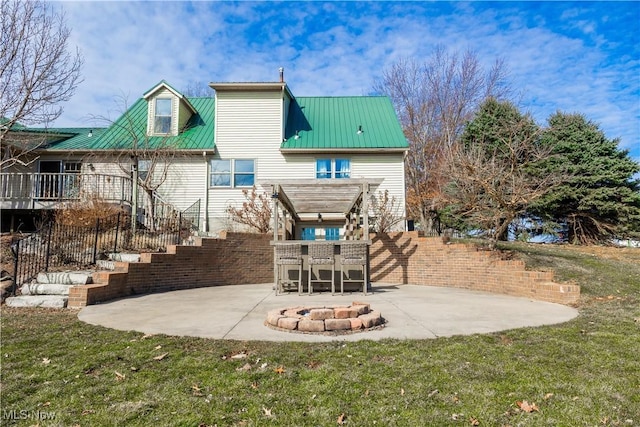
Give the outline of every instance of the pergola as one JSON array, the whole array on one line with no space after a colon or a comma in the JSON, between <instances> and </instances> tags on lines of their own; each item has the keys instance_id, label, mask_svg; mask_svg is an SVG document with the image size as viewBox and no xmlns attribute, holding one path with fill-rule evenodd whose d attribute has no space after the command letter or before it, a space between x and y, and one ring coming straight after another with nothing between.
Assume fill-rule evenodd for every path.
<instances>
[{"instance_id":1,"label":"pergola","mask_svg":"<svg viewBox=\"0 0 640 427\"><path fill-rule=\"evenodd\" d=\"M271 190L273 204L272 209L274 236L274 241L278 242L281 226L285 228L282 235L285 240L287 233L288 217L292 221L295 231L295 224L300 223L327 220L344 220L353 215L357 218L362 218L363 239L368 239L369 229L368 201L370 196L382 182L382 178L376 179L337 179L333 180L321 179L307 179L268 181L261 184Z\"/></svg>"}]
</instances>

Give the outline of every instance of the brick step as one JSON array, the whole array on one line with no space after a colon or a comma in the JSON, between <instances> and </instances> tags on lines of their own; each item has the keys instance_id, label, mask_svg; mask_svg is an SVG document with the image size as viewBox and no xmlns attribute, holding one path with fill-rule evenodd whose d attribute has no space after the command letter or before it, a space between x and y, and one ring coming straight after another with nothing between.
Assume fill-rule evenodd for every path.
<instances>
[{"instance_id":1,"label":"brick step","mask_svg":"<svg viewBox=\"0 0 640 427\"><path fill-rule=\"evenodd\" d=\"M71 284L40 283L31 283L22 285L21 291L22 295L56 295L61 296L68 295L71 287L77 285Z\"/></svg>"},{"instance_id":2,"label":"brick step","mask_svg":"<svg viewBox=\"0 0 640 427\"><path fill-rule=\"evenodd\" d=\"M55 308L64 308L67 306L68 296L48 295L21 295L23 296L10 297L6 299L6 305L9 307L32 307Z\"/></svg>"},{"instance_id":3,"label":"brick step","mask_svg":"<svg viewBox=\"0 0 640 427\"><path fill-rule=\"evenodd\" d=\"M91 277L92 272L84 271L69 271L67 272L43 272L38 274L36 281L40 284L53 284L76 285L92 284Z\"/></svg>"}]
</instances>

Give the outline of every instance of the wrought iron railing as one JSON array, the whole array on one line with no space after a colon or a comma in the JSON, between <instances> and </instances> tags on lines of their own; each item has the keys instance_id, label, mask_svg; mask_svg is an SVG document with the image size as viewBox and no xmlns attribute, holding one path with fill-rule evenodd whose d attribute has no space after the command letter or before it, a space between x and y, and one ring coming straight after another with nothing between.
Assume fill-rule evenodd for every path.
<instances>
[{"instance_id":1,"label":"wrought iron railing","mask_svg":"<svg viewBox=\"0 0 640 427\"><path fill-rule=\"evenodd\" d=\"M38 273L58 268L87 267L96 264L97 260L106 258L108 253L114 253L127 250L139 252L145 251L164 252L169 244L179 244L196 230L199 224L199 200L185 211L165 218L159 217L154 219L155 229L149 229L140 223L133 229L130 213L123 211L104 218L96 219L94 223L84 226L69 225L52 222L47 223L40 230L11 244L11 250L14 257L14 281L13 294L23 284L36 277Z\"/></svg>"}]
</instances>

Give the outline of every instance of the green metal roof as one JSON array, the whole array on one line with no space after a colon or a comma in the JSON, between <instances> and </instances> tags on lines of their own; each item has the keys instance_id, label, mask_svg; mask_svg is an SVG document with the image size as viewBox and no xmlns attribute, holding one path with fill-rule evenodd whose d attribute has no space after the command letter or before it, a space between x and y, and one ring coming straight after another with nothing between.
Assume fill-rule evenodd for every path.
<instances>
[{"instance_id":1,"label":"green metal roof","mask_svg":"<svg viewBox=\"0 0 640 427\"><path fill-rule=\"evenodd\" d=\"M180 135L166 137L155 136L147 137L147 101L141 98L132 105L127 112L118 119L107 129L94 129L92 137L88 137L89 128L84 128L74 136L50 144L46 149L58 151L69 150L87 151L106 150L125 150L132 149L135 143L140 148L152 149L170 147L180 150L209 150L214 148L214 107L215 103L213 98L190 98L191 105L198 111L191 118ZM64 129L50 129L49 132L58 132Z\"/></svg>"},{"instance_id":2,"label":"green metal roof","mask_svg":"<svg viewBox=\"0 0 640 427\"><path fill-rule=\"evenodd\" d=\"M95 128L84 127L80 128L59 128L47 129L46 132L53 134L54 137L42 148L48 150L79 150L83 149L99 138L107 130L104 128Z\"/></svg>"},{"instance_id":3,"label":"green metal roof","mask_svg":"<svg viewBox=\"0 0 640 427\"><path fill-rule=\"evenodd\" d=\"M351 97L297 97L291 104L285 134L285 140L280 147L284 151L331 150L408 150L408 144L389 98L382 96L353 96Z\"/></svg>"},{"instance_id":4,"label":"green metal roof","mask_svg":"<svg viewBox=\"0 0 640 427\"><path fill-rule=\"evenodd\" d=\"M329 151L403 151L409 148L390 99L383 96L351 96L347 97L297 97L291 101L285 132L285 140L281 145L282 152ZM187 99L195 111L185 128L178 136L147 136L147 101L142 97L132 105L128 111L107 128L60 128L41 130L49 135L46 151L97 151L128 150L134 148L134 144L149 149L170 147L180 150L211 150L215 148L214 133L215 99L211 97ZM24 131L39 131L33 128Z\"/></svg>"}]
</instances>

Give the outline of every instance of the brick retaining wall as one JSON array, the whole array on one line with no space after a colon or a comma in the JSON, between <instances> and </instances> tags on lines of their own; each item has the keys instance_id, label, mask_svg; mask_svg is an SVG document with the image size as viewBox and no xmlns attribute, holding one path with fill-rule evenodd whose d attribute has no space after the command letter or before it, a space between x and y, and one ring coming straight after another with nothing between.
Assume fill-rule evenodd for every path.
<instances>
[{"instance_id":1,"label":"brick retaining wall","mask_svg":"<svg viewBox=\"0 0 640 427\"><path fill-rule=\"evenodd\" d=\"M236 233L223 233L220 239L208 238L197 238L193 246L169 245L166 253L144 253L139 263L116 262L116 271L102 271L93 274L94 285L78 286L70 289L68 306L77 308L125 296L184 289L224 285L235 285L273 282L273 250L270 244L272 237L267 235Z\"/></svg>"},{"instance_id":2,"label":"brick retaining wall","mask_svg":"<svg viewBox=\"0 0 640 427\"><path fill-rule=\"evenodd\" d=\"M394 284L403 283L462 288L525 297L540 300L565 304L577 303L580 293L579 285L555 283L553 271L530 271L525 269L524 262L519 260L504 260L499 257L499 253L480 250L474 245L455 243L444 243L441 237L419 238L417 231L384 235L372 235L372 245L370 249L370 265L371 281Z\"/></svg>"},{"instance_id":3,"label":"brick retaining wall","mask_svg":"<svg viewBox=\"0 0 640 427\"><path fill-rule=\"evenodd\" d=\"M578 285L558 284L553 282L553 272L527 271L522 261L500 259L495 253L478 250L475 246L462 244L444 244L441 238L420 238L417 231L384 235L372 235L372 245L370 249L370 265L371 281L392 284L408 284L453 287L498 293L566 304L574 303L579 299L580 289ZM166 253L151 253L143 254L139 263L116 263L117 271L110 272L102 271L93 274L94 284L73 287L70 291L68 306L76 308L129 295L222 285L235 285L273 282L273 249L270 235L227 233L218 238L197 238L194 246L169 246Z\"/></svg>"}]
</instances>

